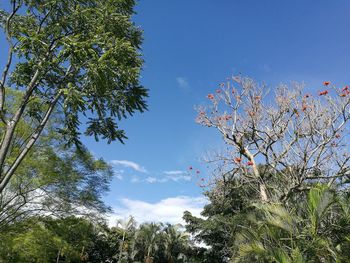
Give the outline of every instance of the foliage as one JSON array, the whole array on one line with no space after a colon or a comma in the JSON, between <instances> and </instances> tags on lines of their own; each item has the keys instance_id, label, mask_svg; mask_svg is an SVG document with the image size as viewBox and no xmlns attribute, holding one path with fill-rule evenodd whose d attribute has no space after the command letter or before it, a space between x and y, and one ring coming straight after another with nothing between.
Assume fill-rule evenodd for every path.
<instances>
[{"instance_id":1,"label":"foliage","mask_svg":"<svg viewBox=\"0 0 350 263\"><path fill-rule=\"evenodd\" d=\"M123 141L126 137L124 131L118 127L118 122L137 111L143 112L147 107L144 99L148 91L139 84L139 78L142 62L139 50L142 39L141 32L131 21L134 4L133 0L90 0L86 1L74 0L52 0L48 1L36 0L11 0L11 10L0 10L0 24L4 31L9 46L8 57L0 83L0 117L1 125L0 134L2 138L0 145L0 193L4 190L20 164L38 140L54 112L60 112L61 126L57 127L64 141L70 144L79 144L80 129L86 127L85 134L105 139L109 142L116 140ZM30 122L29 136L25 137L14 159L9 159L10 150L13 146L17 132L22 121ZM22 93L18 103L13 104L10 91L18 90ZM13 111L8 111L9 106Z\"/></svg>"},{"instance_id":2,"label":"foliage","mask_svg":"<svg viewBox=\"0 0 350 263\"><path fill-rule=\"evenodd\" d=\"M186 228L199 241L204 242L212 248L216 262L346 262L350 260L348 251L349 243L349 175L348 133L350 114L350 93L348 87L338 88L325 81L322 91L317 94L306 93L300 85L296 84L291 88L281 85L272 96L266 87L259 85L249 78L234 77L226 84L222 84L215 94L208 94L212 106L199 108L198 122L205 126L217 129L222 136L227 148L226 152L214 156L216 163L213 176L208 179L208 189L205 193L211 202L202 211L203 218L197 218L186 212L184 217L187 222Z\"/></svg>"},{"instance_id":3,"label":"foliage","mask_svg":"<svg viewBox=\"0 0 350 263\"><path fill-rule=\"evenodd\" d=\"M31 149L21 164L15 172L14 177L0 195L0 228L15 220L36 214L53 214L56 216L66 216L70 214L80 214L91 215L107 211L108 209L101 200L102 194L108 190L109 184L112 177L112 171L110 166L101 159L96 159L82 145L78 148L74 146L68 148L64 146L64 139L55 132L57 125L59 126L61 121L59 113L54 113L36 144ZM30 135L30 122L23 120L19 123L8 158L9 160L16 159L18 152L26 137ZM15 103L22 93L9 91L8 94L12 94Z\"/></svg>"},{"instance_id":4,"label":"foliage","mask_svg":"<svg viewBox=\"0 0 350 263\"><path fill-rule=\"evenodd\" d=\"M59 219L54 219L50 217L33 217L11 225L9 228L0 231L0 262L80 262L109 262L113 263L158 262L180 263L187 262L202 262L197 260L197 249L191 242L188 235L182 231L175 225L164 225L155 223L145 224L137 227L135 221L131 218L122 224L119 223L116 227L108 227L102 223L93 223L86 219L74 217L70 217Z\"/></svg>"}]
</instances>

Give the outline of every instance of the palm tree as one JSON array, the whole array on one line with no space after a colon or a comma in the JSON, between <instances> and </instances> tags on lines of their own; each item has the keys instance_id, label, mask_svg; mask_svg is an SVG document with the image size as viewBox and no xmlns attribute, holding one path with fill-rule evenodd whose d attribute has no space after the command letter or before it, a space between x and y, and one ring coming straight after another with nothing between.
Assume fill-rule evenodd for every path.
<instances>
[{"instance_id":1,"label":"palm tree","mask_svg":"<svg viewBox=\"0 0 350 263\"><path fill-rule=\"evenodd\" d=\"M122 232L122 239L120 242L120 247L119 252L118 263L121 263L122 261L122 257L124 253L124 249L125 239L128 233L135 229L136 223L135 219L131 216L129 218L125 220L121 220L121 219L117 221L117 226Z\"/></svg>"},{"instance_id":2,"label":"palm tree","mask_svg":"<svg viewBox=\"0 0 350 263\"><path fill-rule=\"evenodd\" d=\"M344 250L349 247L349 227L345 228L339 222L350 222L348 203L344 207L344 203L341 198L337 197L334 192L324 185L315 185L298 203L290 204L278 204L268 203L255 205L256 211L251 215L248 225L242 226L242 230L236 237L236 244L238 248L232 262L274 262L293 263L316 262L339 262L340 257L339 252L343 248ZM340 262L345 262L350 258L344 259ZM341 242L341 235L345 236ZM340 233L341 229L345 233Z\"/></svg>"},{"instance_id":3,"label":"palm tree","mask_svg":"<svg viewBox=\"0 0 350 263\"><path fill-rule=\"evenodd\" d=\"M174 263L181 258L183 262L186 259L184 251L188 248L189 243L189 237L187 233L179 230L180 226L182 225L172 225L168 224L164 230L164 252L167 258L168 262L169 263Z\"/></svg>"},{"instance_id":4,"label":"palm tree","mask_svg":"<svg viewBox=\"0 0 350 263\"><path fill-rule=\"evenodd\" d=\"M143 256L145 263L153 263L155 253L156 253L159 248L159 245L161 229L162 225L158 223L148 223L150 224L145 224L141 225L135 236L135 240L137 244L137 249L138 254Z\"/></svg>"}]
</instances>

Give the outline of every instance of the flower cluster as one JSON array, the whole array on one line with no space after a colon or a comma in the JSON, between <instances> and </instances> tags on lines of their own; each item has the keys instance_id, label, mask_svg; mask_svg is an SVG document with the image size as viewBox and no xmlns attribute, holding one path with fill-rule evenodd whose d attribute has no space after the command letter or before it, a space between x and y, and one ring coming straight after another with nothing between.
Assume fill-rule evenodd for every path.
<instances>
[{"instance_id":1,"label":"flower cluster","mask_svg":"<svg viewBox=\"0 0 350 263\"><path fill-rule=\"evenodd\" d=\"M322 96L326 95L330 92L328 90L324 90L324 91L319 92L319 95Z\"/></svg>"}]
</instances>

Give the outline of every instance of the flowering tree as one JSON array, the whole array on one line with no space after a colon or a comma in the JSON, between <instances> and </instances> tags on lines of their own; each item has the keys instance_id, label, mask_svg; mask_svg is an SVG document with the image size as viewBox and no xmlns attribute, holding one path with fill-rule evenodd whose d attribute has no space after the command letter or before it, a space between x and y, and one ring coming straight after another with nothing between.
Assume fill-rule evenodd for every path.
<instances>
[{"instance_id":1,"label":"flowering tree","mask_svg":"<svg viewBox=\"0 0 350 263\"><path fill-rule=\"evenodd\" d=\"M265 85L261 85L248 78L234 77L223 84L214 93L207 96L211 103L209 107L200 107L197 122L204 126L216 128L222 136L229 149L228 154L219 156L220 164L220 169L224 170L223 177L230 175L238 178L242 184L249 184L256 187L261 201L282 201L288 199L293 193L309 189L311 184L318 182L327 183L330 187L346 184L350 170L349 165L348 143L346 137L350 115L350 91L348 86L340 88L335 87L328 81L324 82L322 90L317 93L305 93L303 85L295 83L290 88L286 85L281 85L271 92ZM279 184L284 186L276 188L269 184L272 178L278 178Z\"/></svg>"}]
</instances>

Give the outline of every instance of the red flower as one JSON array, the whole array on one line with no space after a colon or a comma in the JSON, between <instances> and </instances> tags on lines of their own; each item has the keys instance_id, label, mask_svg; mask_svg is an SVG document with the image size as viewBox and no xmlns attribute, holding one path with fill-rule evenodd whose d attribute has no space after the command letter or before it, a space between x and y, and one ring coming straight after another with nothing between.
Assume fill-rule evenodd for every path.
<instances>
[{"instance_id":1,"label":"red flower","mask_svg":"<svg viewBox=\"0 0 350 263\"><path fill-rule=\"evenodd\" d=\"M303 97L305 98L309 98L310 96L311 95L307 94Z\"/></svg>"},{"instance_id":2,"label":"red flower","mask_svg":"<svg viewBox=\"0 0 350 263\"><path fill-rule=\"evenodd\" d=\"M216 93L221 93L221 91L222 90L218 89L217 88Z\"/></svg>"},{"instance_id":3,"label":"red flower","mask_svg":"<svg viewBox=\"0 0 350 263\"><path fill-rule=\"evenodd\" d=\"M254 163L252 161L248 161L247 164L248 166L252 166Z\"/></svg>"},{"instance_id":4,"label":"red flower","mask_svg":"<svg viewBox=\"0 0 350 263\"><path fill-rule=\"evenodd\" d=\"M196 174L200 174L200 171L198 170L197 169Z\"/></svg>"},{"instance_id":5,"label":"red flower","mask_svg":"<svg viewBox=\"0 0 350 263\"><path fill-rule=\"evenodd\" d=\"M342 91L346 91L350 88L347 86L346 86L342 88Z\"/></svg>"},{"instance_id":6,"label":"red flower","mask_svg":"<svg viewBox=\"0 0 350 263\"><path fill-rule=\"evenodd\" d=\"M249 111L248 113L250 117L251 117L255 116L255 112Z\"/></svg>"},{"instance_id":7,"label":"red flower","mask_svg":"<svg viewBox=\"0 0 350 263\"><path fill-rule=\"evenodd\" d=\"M307 109L307 105L303 105L302 110L304 113Z\"/></svg>"},{"instance_id":8,"label":"red flower","mask_svg":"<svg viewBox=\"0 0 350 263\"><path fill-rule=\"evenodd\" d=\"M208 93L207 98L211 100L214 99L214 95L213 94L209 94Z\"/></svg>"},{"instance_id":9,"label":"red flower","mask_svg":"<svg viewBox=\"0 0 350 263\"><path fill-rule=\"evenodd\" d=\"M335 138L340 138L341 137L340 134L337 133L335 136Z\"/></svg>"},{"instance_id":10,"label":"red flower","mask_svg":"<svg viewBox=\"0 0 350 263\"><path fill-rule=\"evenodd\" d=\"M193 170L193 167L191 166L187 169L192 170Z\"/></svg>"},{"instance_id":11,"label":"red flower","mask_svg":"<svg viewBox=\"0 0 350 263\"><path fill-rule=\"evenodd\" d=\"M242 160L242 158L238 157L237 156L234 160L236 161L234 162L240 163Z\"/></svg>"},{"instance_id":12,"label":"red flower","mask_svg":"<svg viewBox=\"0 0 350 263\"><path fill-rule=\"evenodd\" d=\"M241 79L239 76L235 76L234 78L233 76L233 80L239 83L240 83Z\"/></svg>"},{"instance_id":13,"label":"red flower","mask_svg":"<svg viewBox=\"0 0 350 263\"><path fill-rule=\"evenodd\" d=\"M327 86L331 83L329 81L325 81L323 84L326 86Z\"/></svg>"},{"instance_id":14,"label":"red flower","mask_svg":"<svg viewBox=\"0 0 350 263\"><path fill-rule=\"evenodd\" d=\"M324 90L324 91L319 92L319 96L327 95L329 93L328 90Z\"/></svg>"}]
</instances>

